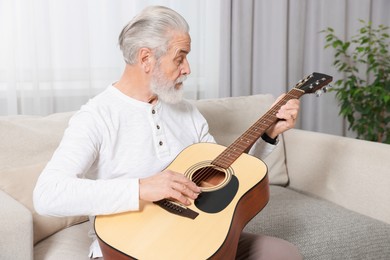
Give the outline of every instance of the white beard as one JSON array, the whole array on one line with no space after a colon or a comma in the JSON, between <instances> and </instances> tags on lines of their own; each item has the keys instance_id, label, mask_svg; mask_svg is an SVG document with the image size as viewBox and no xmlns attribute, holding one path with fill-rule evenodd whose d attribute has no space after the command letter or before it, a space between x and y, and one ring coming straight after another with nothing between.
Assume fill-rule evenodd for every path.
<instances>
[{"instance_id":1,"label":"white beard","mask_svg":"<svg viewBox=\"0 0 390 260\"><path fill-rule=\"evenodd\" d=\"M185 75L181 76L176 80L175 81L171 81L164 76L159 67L156 67L155 72L154 70L153 75L150 88L151 88L152 92L157 95L159 99L163 101L171 104L175 104L180 102L183 98L183 90L181 85L180 88L176 89L175 87L176 85L181 83L186 80L187 77Z\"/></svg>"}]
</instances>

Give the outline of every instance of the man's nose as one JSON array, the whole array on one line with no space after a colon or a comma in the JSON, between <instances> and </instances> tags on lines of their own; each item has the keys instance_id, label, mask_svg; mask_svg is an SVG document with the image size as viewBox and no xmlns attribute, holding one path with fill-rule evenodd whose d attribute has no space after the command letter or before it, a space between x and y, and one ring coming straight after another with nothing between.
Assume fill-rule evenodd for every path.
<instances>
[{"instance_id":1,"label":"man's nose","mask_svg":"<svg viewBox=\"0 0 390 260\"><path fill-rule=\"evenodd\" d=\"M188 61L186 58L183 62L183 67L182 65L181 73L184 75L189 75L191 72L190 66Z\"/></svg>"}]
</instances>

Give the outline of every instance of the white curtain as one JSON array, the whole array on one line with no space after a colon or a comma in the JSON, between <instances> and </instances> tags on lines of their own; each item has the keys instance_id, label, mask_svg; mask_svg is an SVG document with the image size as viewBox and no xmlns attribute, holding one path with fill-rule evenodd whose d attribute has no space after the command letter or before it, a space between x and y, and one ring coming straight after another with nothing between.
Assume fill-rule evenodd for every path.
<instances>
[{"instance_id":1,"label":"white curtain","mask_svg":"<svg viewBox=\"0 0 390 260\"><path fill-rule=\"evenodd\" d=\"M185 95L189 98L197 98L214 97L218 96L219 34L214 33L219 29L219 1L195 0L180 1L148 0L40 0L0 0L0 115L27 114L45 115L56 112L76 110L90 98L103 90L111 83L117 80L121 74L124 64L117 42L118 36L124 25L136 14L147 5L165 5L177 11L185 17L191 27L190 31L192 38L192 51L189 57L192 73L186 83Z\"/></svg>"},{"instance_id":2,"label":"white curtain","mask_svg":"<svg viewBox=\"0 0 390 260\"><path fill-rule=\"evenodd\" d=\"M332 65L334 52L330 49L324 49L325 43L325 35L319 32L328 27L334 28L336 33L344 40L356 34L361 25L358 19L372 21L374 26L381 24L390 25L390 1L384 0L275 0L230 0L222 1L221 16L221 39L220 96L227 96L247 95L261 93L271 93L276 97L292 88L299 80L313 72L321 72L331 75L337 80L342 77ZM300 118L297 128L339 135L355 136L347 131L344 120L339 117L339 106L332 92L316 98L311 95L306 95L301 98L301 108Z\"/></svg>"}]
</instances>

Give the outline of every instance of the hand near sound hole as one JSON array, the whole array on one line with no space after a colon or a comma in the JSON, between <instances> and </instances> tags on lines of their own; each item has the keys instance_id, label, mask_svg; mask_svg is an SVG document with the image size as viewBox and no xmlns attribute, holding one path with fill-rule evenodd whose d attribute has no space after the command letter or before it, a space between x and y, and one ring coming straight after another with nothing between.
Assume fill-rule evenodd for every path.
<instances>
[{"instance_id":1,"label":"hand near sound hole","mask_svg":"<svg viewBox=\"0 0 390 260\"><path fill-rule=\"evenodd\" d=\"M139 195L141 200L150 201L152 202L167 198L176 200L181 203L187 206L191 204L190 199L195 200L198 196L201 190L196 184L183 175L170 170L166 170L153 176L139 180Z\"/></svg>"}]
</instances>

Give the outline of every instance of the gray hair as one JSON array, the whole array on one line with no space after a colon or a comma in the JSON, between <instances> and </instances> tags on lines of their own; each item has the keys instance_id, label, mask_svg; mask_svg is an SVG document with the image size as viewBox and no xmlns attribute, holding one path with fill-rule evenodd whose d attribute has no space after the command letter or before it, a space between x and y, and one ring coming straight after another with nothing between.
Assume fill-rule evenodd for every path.
<instances>
[{"instance_id":1,"label":"gray hair","mask_svg":"<svg viewBox=\"0 0 390 260\"><path fill-rule=\"evenodd\" d=\"M119 36L119 45L123 55L124 59L127 64L135 64L136 62L137 54L140 48L146 47L154 50L155 52L156 60L166 53L169 42L172 36L169 32L176 31L184 33L189 33L189 27L185 19L181 15L169 8L161 6L150 6L147 7L131 20L123 29Z\"/></svg>"}]
</instances>

